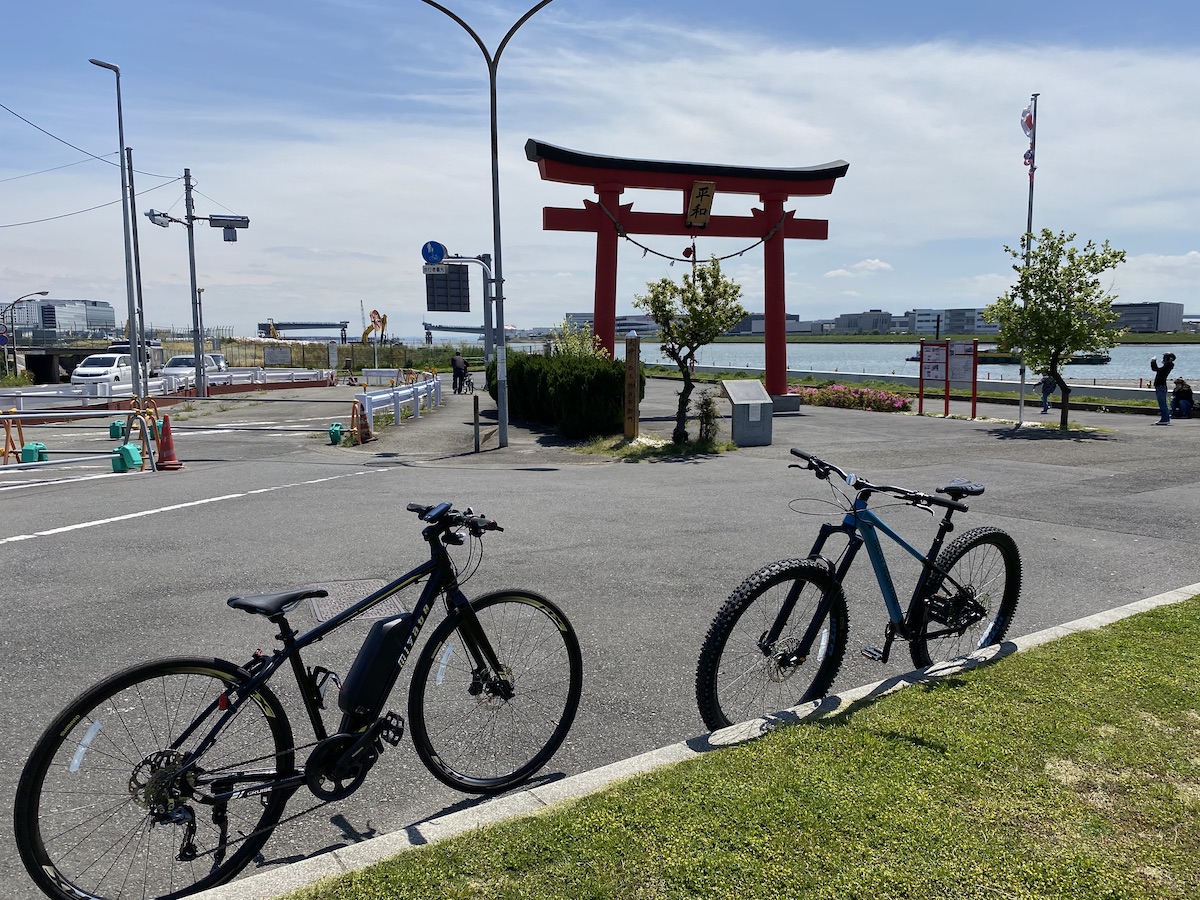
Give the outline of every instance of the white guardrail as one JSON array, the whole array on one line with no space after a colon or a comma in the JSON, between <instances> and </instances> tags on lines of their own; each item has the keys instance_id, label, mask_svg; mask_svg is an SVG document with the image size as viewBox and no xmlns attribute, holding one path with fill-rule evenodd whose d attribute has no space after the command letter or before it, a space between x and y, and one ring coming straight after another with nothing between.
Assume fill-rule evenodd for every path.
<instances>
[{"instance_id":1,"label":"white guardrail","mask_svg":"<svg viewBox=\"0 0 1200 900\"><path fill-rule=\"evenodd\" d=\"M425 403L427 410L441 405L441 378L433 373L399 369L364 369L361 376L364 386L379 384L388 386L379 390L362 392L355 395L355 400L361 407L369 422L380 412L391 409L396 425L401 422L403 409L407 404L414 419L421 416L421 403Z\"/></svg>"},{"instance_id":2,"label":"white guardrail","mask_svg":"<svg viewBox=\"0 0 1200 900\"><path fill-rule=\"evenodd\" d=\"M27 411L71 404L85 407L95 404L104 405L114 400L130 399L133 395L133 383L37 386L17 389L0 389L0 409L13 409ZM207 374L208 385L244 385L250 390L256 385L319 382L332 383L335 377L334 370L281 369L246 368ZM194 374L148 378L147 397L168 396L193 387L195 382Z\"/></svg>"}]
</instances>

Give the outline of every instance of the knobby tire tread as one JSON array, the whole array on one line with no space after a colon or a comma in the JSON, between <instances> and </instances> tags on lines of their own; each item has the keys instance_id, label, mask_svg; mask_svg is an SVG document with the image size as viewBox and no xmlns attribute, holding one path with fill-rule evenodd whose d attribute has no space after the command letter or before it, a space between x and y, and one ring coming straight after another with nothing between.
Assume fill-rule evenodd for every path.
<instances>
[{"instance_id":1,"label":"knobby tire tread","mask_svg":"<svg viewBox=\"0 0 1200 900\"><path fill-rule=\"evenodd\" d=\"M821 561L789 559L767 565L752 574L736 588L715 616L706 635L698 661L696 680L696 699L701 718L709 729L714 731L742 720L770 714L826 696L840 669L844 658L849 627L849 618L843 589ZM729 640L752 606L772 588L793 583L798 580L803 581L821 593L832 591L827 622L830 631L823 658L812 662L811 657L819 648L810 651L810 659L794 670L800 677L789 693L781 689L771 689L778 704L763 699L741 710L726 709L722 701L722 662L729 648ZM812 619L815 608L798 602L789 620L791 636L798 630L801 635ZM766 613L773 619L778 609L758 610L759 615ZM791 681L791 673L780 680ZM761 623L765 634L766 620ZM757 661L765 666L765 658Z\"/></svg>"}]
</instances>

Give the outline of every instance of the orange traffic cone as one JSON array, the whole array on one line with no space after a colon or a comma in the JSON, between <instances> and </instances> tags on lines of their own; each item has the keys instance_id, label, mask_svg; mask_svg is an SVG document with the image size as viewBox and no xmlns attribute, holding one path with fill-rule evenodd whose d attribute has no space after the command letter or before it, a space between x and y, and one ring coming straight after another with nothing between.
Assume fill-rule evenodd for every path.
<instances>
[{"instance_id":1,"label":"orange traffic cone","mask_svg":"<svg viewBox=\"0 0 1200 900\"><path fill-rule=\"evenodd\" d=\"M159 456L157 462L157 468L161 470L177 470L185 467L176 456L172 436L169 415L164 413L163 424L159 438Z\"/></svg>"},{"instance_id":2,"label":"orange traffic cone","mask_svg":"<svg viewBox=\"0 0 1200 900\"><path fill-rule=\"evenodd\" d=\"M371 430L371 422L369 416L366 415L365 410L361 405L356 404L356 409L359 413L357 418L358 438L359 444L363 444L375 440Z\"/></svg>"}]
</instances>

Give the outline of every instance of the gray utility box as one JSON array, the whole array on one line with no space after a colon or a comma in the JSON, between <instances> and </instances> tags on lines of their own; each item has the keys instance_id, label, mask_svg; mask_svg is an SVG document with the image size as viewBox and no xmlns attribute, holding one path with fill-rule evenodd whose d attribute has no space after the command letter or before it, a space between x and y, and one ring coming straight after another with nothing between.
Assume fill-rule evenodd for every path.
<instances>
[{"instance_id":1,"label":"gray utility box","mask_svg":"<svg viewBox=\"0 0 1200 900\"><path fill-rule=\"evenodd\" d=\"M721 384L722 390L732 403L731 437L738 447L757 446L768 446L772 444L772 428L773 400L759 380L723 380Z\"/></svg>"}]
</instances>

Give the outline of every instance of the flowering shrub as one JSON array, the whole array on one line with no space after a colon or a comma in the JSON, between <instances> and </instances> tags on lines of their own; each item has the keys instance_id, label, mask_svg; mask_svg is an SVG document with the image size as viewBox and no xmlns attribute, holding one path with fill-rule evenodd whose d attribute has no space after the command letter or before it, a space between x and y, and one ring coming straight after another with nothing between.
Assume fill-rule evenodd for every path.
<instances>
[{"instance_id":1,"label":"flowering shrub","mask_svg":"<svg viewBox=\"0 0 1200 900\"><path fill-rule=\"evenodd\" d=\"M803 387L789 387L789 393L798 396L801 404L886 412L908 412L912 408L910 399L884 390L856 387L838 384L834 384L815 388Z\"/></svg>"}]
</instances>

